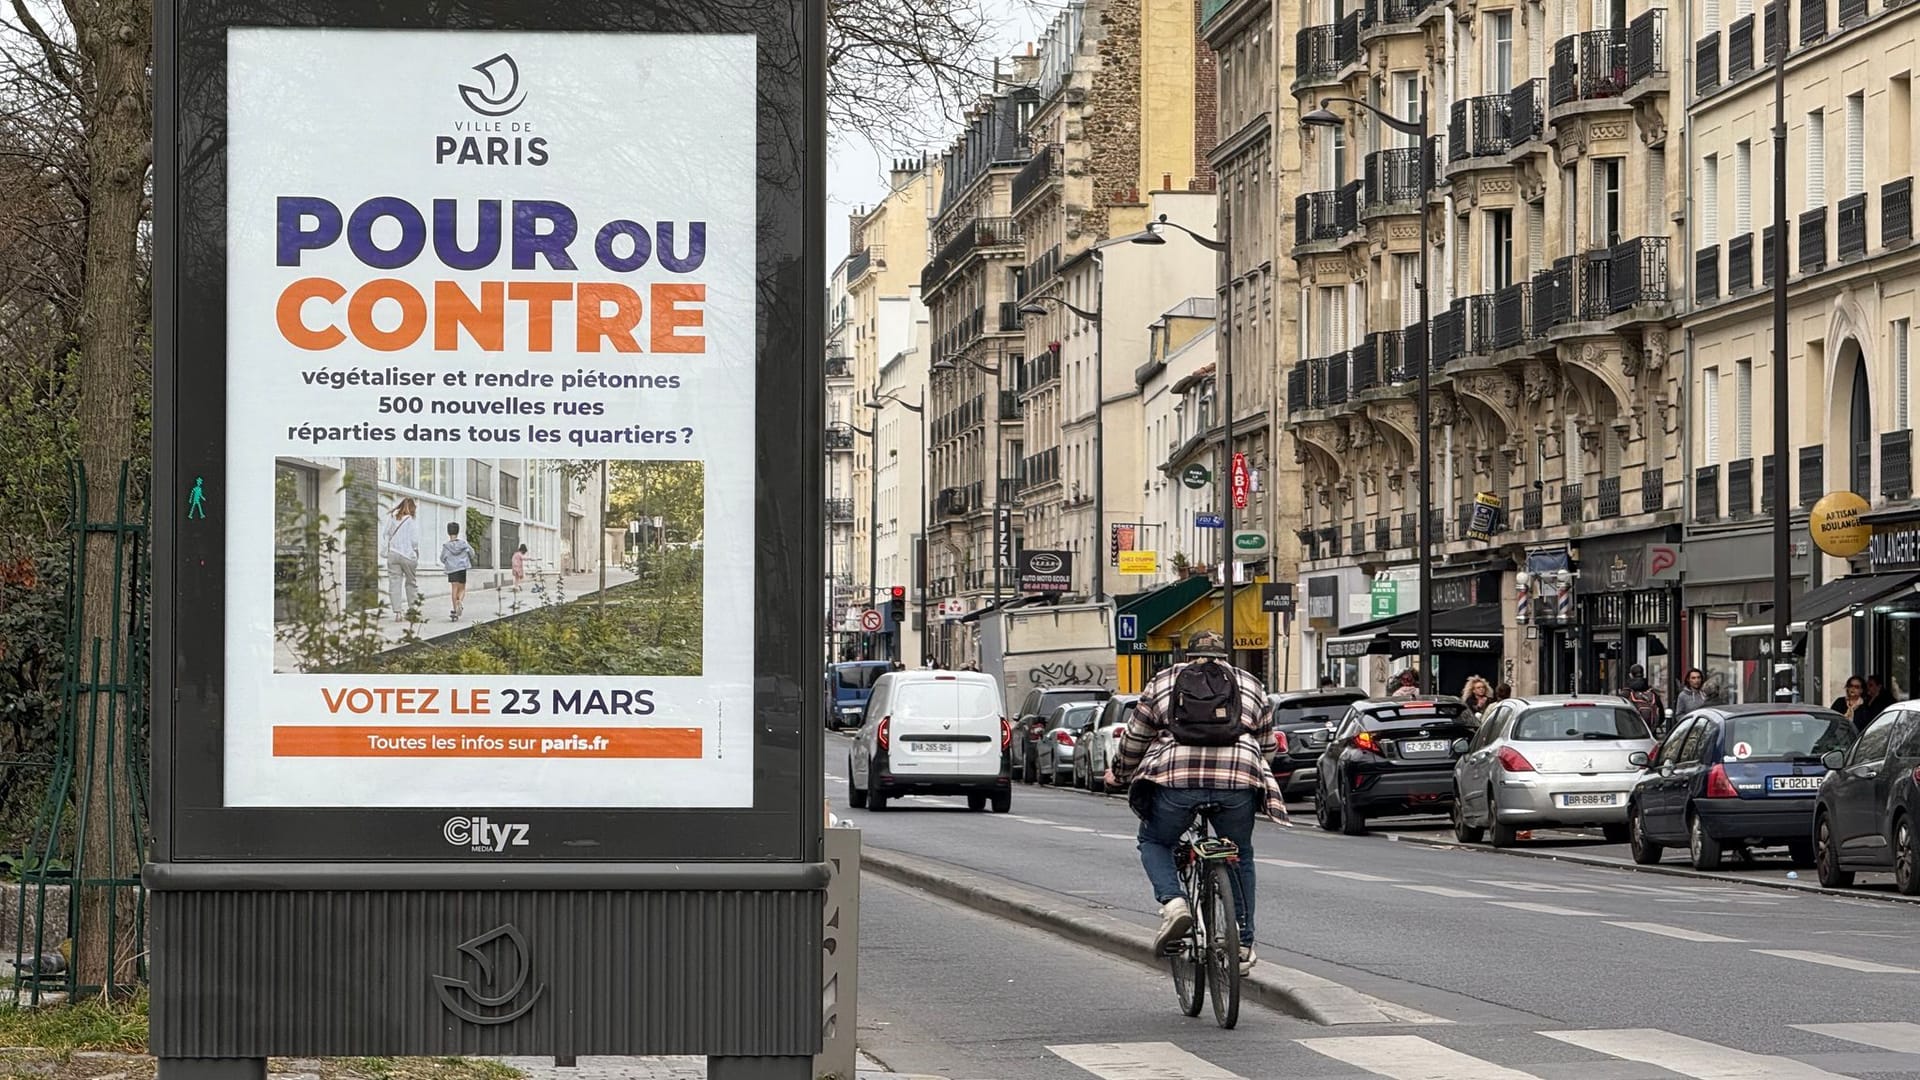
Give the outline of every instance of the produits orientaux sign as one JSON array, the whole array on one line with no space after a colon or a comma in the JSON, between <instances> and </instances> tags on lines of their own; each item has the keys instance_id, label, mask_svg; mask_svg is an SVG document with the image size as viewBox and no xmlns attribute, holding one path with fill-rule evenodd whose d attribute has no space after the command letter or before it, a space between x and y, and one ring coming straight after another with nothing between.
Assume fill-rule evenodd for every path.
<instances>
[{"instance_id":1,"label":"produits orientaux sign","mask_svg":"<svg viewBox=\"0 0 1920 1080\"><path fill-rule=\"evenodd\" d=\"M1019 553L1017 571L1017 589L1023 593L1065 593L1071 589L1073 553L1065 551L1026 549Z\"/></svg>"}]
</instances>

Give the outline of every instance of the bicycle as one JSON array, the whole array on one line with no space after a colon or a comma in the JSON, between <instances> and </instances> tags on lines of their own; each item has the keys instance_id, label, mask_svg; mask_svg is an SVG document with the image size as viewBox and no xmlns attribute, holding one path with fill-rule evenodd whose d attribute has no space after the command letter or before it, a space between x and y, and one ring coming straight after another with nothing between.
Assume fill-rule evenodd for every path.
<instances>
[{"instance_id":1,"label":"bicycle","mask_svg":"<svg viewBox=\"0 0 1920 1080\"><path fill-rule=\"evenodd\" d=\"M1240 931L1235 900L1238 848L1231 841L1209 834L1209 815L1215 807L1201 807L1175 850L1175 864L1183 889L1192 902L1194 921L1190 932L1172 948L1169 960L1179 1002L1186 1017L1198 1017L1210 989L1216 1023L1225 1030L1236 1027L1240 1001Z\"/></svg>"}]
</instances>

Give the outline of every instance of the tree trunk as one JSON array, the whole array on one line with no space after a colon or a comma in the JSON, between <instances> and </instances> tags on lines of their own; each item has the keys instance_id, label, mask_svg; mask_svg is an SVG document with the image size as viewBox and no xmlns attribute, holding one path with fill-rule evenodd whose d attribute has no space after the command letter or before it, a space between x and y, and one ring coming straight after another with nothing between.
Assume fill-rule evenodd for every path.
<instances>
[{"instance_id":1,"label":"tree trunk","mask_svg":"<svg viewBox=\"0 0 1920 1080\"><path fill-rule=\"evenodd\" d=\"M136 252L150 152L151 6L146 0L84 0L70 8L86 70L83 76L88 196L86 274L81 298L79 439L89 522L112 520L121 472L134 456L136 383L143 375L138 352L147 306L141 299ZM79 697L75 795L86 805L80 877L90 881L139 876L140 840L133 833L133 792L126 733L134 711L146 705L135 695L111 689L91 689ZM85 591L81 599L81 678L93 680L92 650L100 650L99 684L125 684L130 566L116 566L116 535L91 531L84 536ZM73 929L75 975L79 984L128 989L135 975L135 890L82 886L78 926ZM139 520L135 492L129 491L128 518ZM108 666L116 634L123 645Z\"/></svg>"}]
</instances>

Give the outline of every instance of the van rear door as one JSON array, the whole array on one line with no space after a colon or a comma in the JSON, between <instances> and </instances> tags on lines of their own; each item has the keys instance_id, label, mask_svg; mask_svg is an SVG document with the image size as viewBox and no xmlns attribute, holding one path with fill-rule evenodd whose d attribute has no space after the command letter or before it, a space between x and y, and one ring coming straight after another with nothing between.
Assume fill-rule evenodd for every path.
<instances>
[{"instance_id":1,"label":"van rear door","mask_svg":"<svg viewBox=\"0 0 1920 1080\"><path fill-rule=\"evenodd\" d=\"M1000 702L991 681L939 675L932 679L900 683L889 701L889 771L900 777L998 776L1002 757Z\"/></svg>"}]
</instances>

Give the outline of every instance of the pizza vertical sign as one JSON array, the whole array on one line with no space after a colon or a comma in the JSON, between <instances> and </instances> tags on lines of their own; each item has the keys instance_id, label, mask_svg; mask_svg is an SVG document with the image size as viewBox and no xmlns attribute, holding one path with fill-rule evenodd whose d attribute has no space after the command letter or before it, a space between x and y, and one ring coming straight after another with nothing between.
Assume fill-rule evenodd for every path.
<instances>
[{"instance_id":1,"label":"pizza vertical sign","mask_svg":"<svg viewBox=\"0 0 1920 1080\"><path fill-rule=\"evenodd\" d=\"M544 807L736 807L753 805L753 578L755 382L756 56L751 36L235 28L228 33L228 462L225 799L228 806L438 807L468 805ZM645 515L664 533L643 568L624 552L625 521Z\"/></svg>"}]
</instances>

